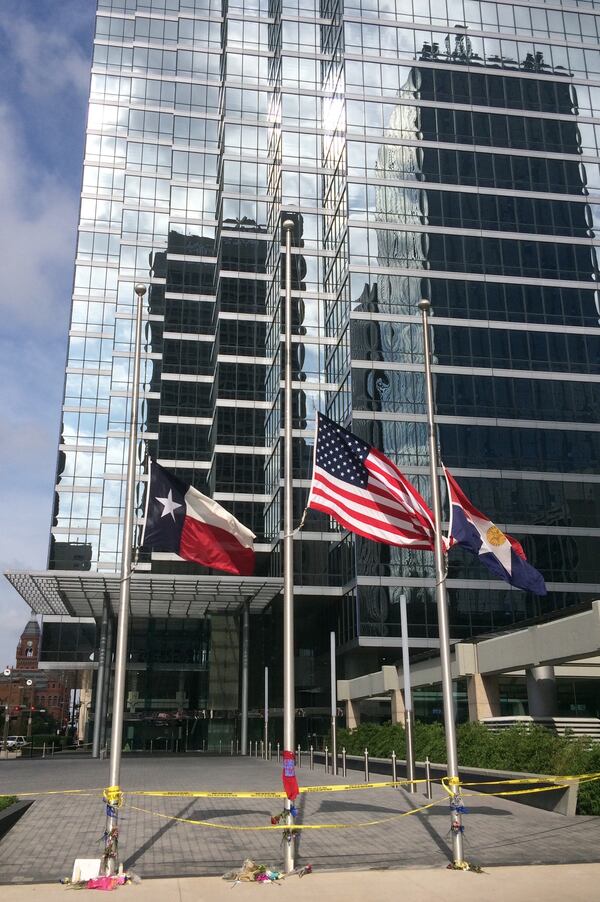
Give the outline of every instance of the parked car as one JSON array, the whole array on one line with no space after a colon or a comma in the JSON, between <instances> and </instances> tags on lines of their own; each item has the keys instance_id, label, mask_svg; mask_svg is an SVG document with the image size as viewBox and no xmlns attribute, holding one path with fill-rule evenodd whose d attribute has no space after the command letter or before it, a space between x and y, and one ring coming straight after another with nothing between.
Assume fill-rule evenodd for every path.
<instances>
[{"instance_id":1,"label":"parked car","mask_svg":"<svg viewBox=\"0 0 600 902\"><path fill-rule=\"evenodd\" d=\"M10 750L20 749L27 745L26 737L22 736L8 736L6 743L6 748Z\"/></svg>"}]
</instances>

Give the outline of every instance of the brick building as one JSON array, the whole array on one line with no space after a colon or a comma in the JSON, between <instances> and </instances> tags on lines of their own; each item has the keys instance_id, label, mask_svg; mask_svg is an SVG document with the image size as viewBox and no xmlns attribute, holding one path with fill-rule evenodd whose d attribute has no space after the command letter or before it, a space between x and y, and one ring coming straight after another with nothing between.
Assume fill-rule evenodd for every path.
<instances>
[{"instance_id":1,"label":"brick building","mask_svg":"<svg viewBox=\"0 0 600 902\"><path fill-rule=\"evenodd\" d=\"M45 710L45 717L53 719L57 726L64 727L69 723L71 692L73 685L73 675L38 669L39 661L41 630L37 619L31 618L26 625L19 639L15 653L16 667L6 667L0 678L0 707L10 709L10 734L25 734L27 730L28 709Z\"/></svg>"}]
</instances>

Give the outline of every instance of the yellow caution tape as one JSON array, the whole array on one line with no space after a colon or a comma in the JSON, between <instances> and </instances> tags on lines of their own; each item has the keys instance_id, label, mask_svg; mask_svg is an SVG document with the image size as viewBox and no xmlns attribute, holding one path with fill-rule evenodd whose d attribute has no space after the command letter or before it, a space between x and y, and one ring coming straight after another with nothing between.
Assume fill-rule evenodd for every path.
<instances>
[{"instance_id":1,"label":"yellow caution tape","mask_svg":"<svg viewBox=\"0 0 600 902\"><path fill-rule=\"evenodd\" d=\"M96 788L90 789L66 789L47 791L14 791L9 794L19 797L28 796L62 795L71 795L94 796L98 793L104 790L100 787ZM9 796L5 794L0 794L1 799Z\"/></svg>"},{"instance_id":2,"label":"yellow caution tape","mask_svg":"<svg viewBox=\"0 0 600 902\"><path fill-rule=\"evenodd\" d=\"M464 787L472 787L476 792L464 793L462 795L471 795L482 794L477 791L477 787L488 786L517 785L528 785L533 788L503 791L495 791L491 794L498 796L508 796L553 791L567 788L570 782L576 781L580 783L588 782L600 779L600 772L596 772L579 775L565 775L542 777L526 777L507 780L462 782L456 778L442 778L440 782L442 786L448 793L452 797ZM453 788L449 789L451 784Z\"/></svg>"},{"instance_id":3,"label":"yellow caution tape","mask_svg":"<svg viewBox=\"0 0 600 902\"><path fill-rule=\"evenodd\" d=\"M132 791L126 791L125 795L130 796L160 797L173 798L286 798L286 793L282 791L158 791L130 790Z\"/></svg>"},{"instance_id":4,"label":"yellow caution tape","mask_svg":"<svg viewBox=\"0 0 600 902\"><path fill-rule=\"evenodd\" d=\"M428 782L424 779L407 780L402 780L351 784L308 786L302 787L298 790L302 794L317 792L327 792L348 791L374 789L389 787L396 787L404 785L422 783Z\"/></svg>"},{"instance_id":5,"label":"yellow caution tape","mask_svg":"<svg viewBox=\"0 0 600 902\"><path fill-rule=\"evenodd\" d=\"M124 792L128 796L165 797L198 798L286 798L286 793L282 791L158 791L133 790ZM315 793L355 791L393 787L415 783L424 783L426 780L400 781L391 781L356 784L325 785L309 786L299 788L299 794Z\"/></svg>"},{"instance_id":6,"label":"yellow caution tape","mask_svg":"<svg viewBox=\"0 0 600 902\"><path fill-rule=\"evenodd\" d=\"M523 794L532 794L558 790L565 788L564 784L554 784L549 786L519 790L514 790L491 793L495 796L501 797L508 796L513 796ZM475 790L467 795L484 795L484 793L478 793Z\"/></svg>"},{"instance_id":7,"label":"yellow caution tape","mask_svg":"<svg viewBox=\"0 0 600 902\"><path fill-rule=\"evenodd\" d=\"M286 798L284 791L187 791L133 790L123 791L118 785L103 789L66 789L43 791L13 791L8 794L0 794L0 799L10 795L35 797L57 795L71 795L94 796L99 792L103 792L103 800L114 807L120 807L125 796L137 796L173 798ZM507 780L462 782L459 778L442 777L438 782L452 796L463 788L490 786L551 784L529 789L492 793L497 795L521 794L560 789L572 781L583 783L600 779L600 772L592 772L576 775L567 775L540 777L525 777ZM335 792L349 792L426 783L424 779L347 784L306 786L299 789L300 794Z\"/></svg>"},{"instance_id":8,"label":"yellow caution tape","mask_svg":"<svg viewBox=\"0 0 600 902\"><path fill-rule=\"evenodd\" d=\"M535 784L564 781L577 781L582 782L596 779L600 779L600 772L577 775L549 775L545 777L525 777L508 780L459 782L461 786L484 786L518 784ZM442 778L442 784L446 779ZM450 783L450 779L446 782Z\"/></svg>"},{"instance_id":9,"label":"yellow caution tape","mask_svg":"<svg viewBox=\"0 0 600 902\"><path fill-rule=\"evenodd\" d=\"M286 798L286 793L282 791L195 791L175 790L171 791L151 790L130 790L122 791L117 787L109 787L104 790L98 788L90 790L59 790L32 792L31 791L19 792L15 791L10 795L27 796L36 796L66 794L94 795L99 792L103 792L104 801L110 804L114 804L109 801L110 790L117 789L124 796L135 796L185 798ZM402 780L356 784L324 785L301 787L298 793L332 792L362 790L401 786L411 783L417 784L427 782L423 780Z\"/></svg>"},{"instance_id":10,"label":"yellow caution tape","mask_svg":"<svg viewBox=\"0 0 600 902\"><path fill-rule=\"evenodd\" d=\"M283 823L272 825L250 826L241 826L218 824L210 821L198 820L169 815L132 805L128 805L129 809L153 815L168 820L221 830L234 831L257 831L290 830L294 831L307 830L336 829L352 829L377 825L421 812L440 804L445 799L441 799L413 809L386 818L356 823L312 824L296 824L290 825Z\"/></svg>"},{"instance_id":11,"label":"yellow caution tape","mask_svg":"<svg viewBox=\"0 0 600 902\"><path fill-rule=\"evenodd\" d=\"M107 804L113 808L117 808L121 807L123 800L123 794L119 785L106 787L103 792L103 799Z\"/></svg>"}]
</instances>

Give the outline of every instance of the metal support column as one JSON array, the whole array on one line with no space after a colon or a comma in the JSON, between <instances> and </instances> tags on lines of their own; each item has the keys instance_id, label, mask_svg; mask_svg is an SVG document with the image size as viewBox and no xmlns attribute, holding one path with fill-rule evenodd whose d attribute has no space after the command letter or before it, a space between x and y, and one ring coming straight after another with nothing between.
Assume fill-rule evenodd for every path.
<instances>
[{"instance_id":1,"label":"metal support column","mask_svg":"<svg viewBox=\"0 0 600 902\"><path fill-rule=\"evenodd\" d=\"M98 655L98 665L96 677L96 689L95 698L94 721L92 743L92 758L98 758L100 753L101 729L103 705L104 681L106 658L109 606L109 598L108 593L104 593L104 598L100 629L100 633Z\"/></svg>"},{"instance_id":2,"label":"metal support column","mask_svg":"<svg viewBox=\"0 0 600 902\"><path fill-rule=\"evenodd\" d=\"M294 673L294 592L293 549L293 503L292 406L292 302L291 295L292 237L295 226L292 220L286 219L282 225L285 243L285 292L284 325L284 414L283 422L284 440L284 508L283 571L284 575L283 606L283 742L285 750L293 753L295 746L295 696ZM294 834L290 831L284 838L284 872L291 873L294 869ZM294 826L290 800L285 798L285 821L290 829Z\"/></svg>"},{"instance_id":3,"label":"metal support column","mask_svg":"<svg viewBox=\"0 0 600 902\"><path fill-rule=\"evenodd\" d=\"M245 757L248 753L248 701L249 679L249 606L247 601L243 604L242 617L242 663L241 686L241 755Z\"/></svg>"},{"instance_id":4,"label":"metal support column","mask_svg":"<svg viewBox=\"0 0 600 902\"><path fill-rule=\"evenodd\" d=\"M421 299L418 305L422 315L424 362L426 392L431 486L435 531L434 543L437 604L445 734L447 754L447 770L450 786L458 788L458 773L457 748L453 698L453 689L450 664L450 643L446 585L446 573L441 525L441 503L438 474L439 468L437 438L434 414L434 399L431 369L429 325L428 317L431 306L429 299ZM457 790L451 802L451 818L452 852L454 862L463 862L463 830L461 813L455 809L460 801Z\"/></svg>"}]
</instances>

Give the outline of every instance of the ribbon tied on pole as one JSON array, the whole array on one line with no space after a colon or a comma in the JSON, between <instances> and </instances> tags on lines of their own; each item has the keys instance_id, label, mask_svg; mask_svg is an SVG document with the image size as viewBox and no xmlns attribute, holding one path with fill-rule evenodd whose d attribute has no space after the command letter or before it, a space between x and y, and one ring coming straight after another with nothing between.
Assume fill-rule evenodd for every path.
<instances>
[{"instance_id":1,"label":"ribbon tied on pole","mask_svg":"<svg viewBox=\"0 0 600 902\"><path fill-rule=\"evenodd\" d=\"M299 794L299 789L295 769L295 752L284 749L283 754L282 783L288 799L292 802L296 799Z\"/></svg>"}]
</instances>

